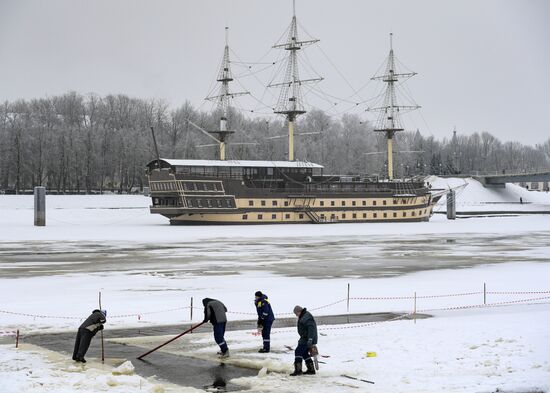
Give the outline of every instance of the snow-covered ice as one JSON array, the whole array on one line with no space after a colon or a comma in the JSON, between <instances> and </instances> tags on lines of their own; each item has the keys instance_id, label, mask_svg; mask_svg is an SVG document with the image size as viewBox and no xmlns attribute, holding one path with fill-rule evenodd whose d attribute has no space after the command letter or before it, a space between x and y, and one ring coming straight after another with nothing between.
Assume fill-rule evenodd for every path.
<instances>
[{"instance_id":1,"label":"snow-covered ice","mask_svg":"<svg viewBox=\"0 0 550 393\"><path fill-rule=\"evenodd\" d=\"M414 306L412 296L416 291L418 312L425 310L435 318L413 321L394 321L371 325L321 326L320 352L328 355L318 376L301 378L301 391L492 392L496 390L522 392L550 390L550 340L547 327L550 322L550 215L542 215L449 220L437 214L427 223L296 225L171 227L165 218L148 213L149 197L108 195L104 196L47 196L47 227L33 227L32 196L0 196L0 335L19 329L23 335L33 331L74 330L96 305L99 290L109 314L107 328L190 322L190 299L198 305L204 296L220 298L230 308L229 320L256 318L250 297L259 288L269 295L278 316L288 316L295 304L307 306L316 315L346 314L347 284L351 286L350 312L411 312ZM0 345L0 384L16 391L137 391L141 382L143 389L173 389L134 375L112 375L113 364L103 369L91 365L85 373L69 373L71 363L60 355L24 344L22 350ZM458 193L458 211L514 209L550 210L548 193L531 192L510 184L504 189L485 189L472 179L431 179L436 188L469 183ZM295 346L296 334L292 329L276 329L273 337L275 352L261 357L256 352L260 339L245 331L227 333L233 357L228 361L255 368L279 371L288 371L294 355L284 352L284 345ZM297 391L295 382L279 373L256 376L233 381L252 391ZM195 334L162 349L208 359L216 351L209 335ZM482 308L484 282L487 286L487 303L509 303L500 307ZM377 382L373 385L340 377L342 373ZM133 344L149 347L163 338L149 338ZM201 319L200 308L195 309L193 321ZM451 297L427 297L428 295L463 294ZM376 351L377 357L364 357L367 351ZM13 342L11 337L0 337L3 343ZM185 348L194 339L193 352ZM524 205L517 204L521 195Z\"/></svg>"}]
</instances>

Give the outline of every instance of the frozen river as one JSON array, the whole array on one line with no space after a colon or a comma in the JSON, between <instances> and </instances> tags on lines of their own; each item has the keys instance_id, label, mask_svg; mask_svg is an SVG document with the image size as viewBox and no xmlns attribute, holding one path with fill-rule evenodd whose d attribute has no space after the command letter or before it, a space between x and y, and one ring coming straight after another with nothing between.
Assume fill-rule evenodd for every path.
<instances>
[{"instance_id":1,"label":"frozen river","mask_svg":"<svg viewBox=\"0 0 550 393\"><path fill-rule=\"evenodd\" d=\"M239 238L215 238L206 240L163 243L100 241L36 241L0 243L0 277L11 278L86 273L115 272L164 276L217 275L233 274L259 270L292 277L327 278L351 277L358 278L371 278L390 277L424 270L464 268L484 264L492 264L506 262L546 262L550 253L550 232L505 234L441 234L388 236L362 235L311 237Z\"/></svg>"}]
</instances>

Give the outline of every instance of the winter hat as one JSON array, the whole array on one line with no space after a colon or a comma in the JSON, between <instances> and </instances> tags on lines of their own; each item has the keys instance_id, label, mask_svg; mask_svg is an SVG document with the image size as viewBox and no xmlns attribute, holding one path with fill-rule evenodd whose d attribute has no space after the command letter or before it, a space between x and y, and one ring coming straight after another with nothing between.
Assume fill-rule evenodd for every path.
<instances>
[{"instance_id":1,"label":"winter hat","mask_svg":"<svg viewBox=\"0 0 550 393\"><path fill-rule=\"evenodd\" d=\"M303 309L302 307L297 305L298 306L295 306L293 311L296 316L299 316L301 313Z\"/></svg>"},{"instance_id":2,"label":"winter hat","mask_svg":"<svg viewBox=\"0 0 550 393\"><path fill-rule=\"evenodd\" d=\"M261 291L256 291L255 293L255 297L262 297L262 295L263 295Z\"/></svg>"}]
</instances>

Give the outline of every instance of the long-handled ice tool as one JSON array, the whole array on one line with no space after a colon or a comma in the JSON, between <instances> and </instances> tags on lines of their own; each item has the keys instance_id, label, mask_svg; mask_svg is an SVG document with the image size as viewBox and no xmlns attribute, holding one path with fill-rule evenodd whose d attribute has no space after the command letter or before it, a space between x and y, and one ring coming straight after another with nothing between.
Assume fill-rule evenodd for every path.
<instances>
[{"instance_id":1,"label":"long-handled ice tool","mask_svg":"<svg viewBox=\"0 0 550 393\"><path fill-rule=\"evenodd\" d=\"M205 323L206 322L202 322L198 324L193 326L182 333L176 336L160 345L149 351L136 358L140 360L144 357L159 349L175 340L199 327Z\"/></svg>"},{"instance_id":2,"label":"long-handled ice tool","mask_svg":"<svg viewBox=\"0 0 550 393\"><path fill-rule=\"evenodd\" d=\"M363 382L371 384L375 384L373 383L375 382L367 380L351 376L343 374L341 376L346 378Z\"/></svg>"}]
</instances>

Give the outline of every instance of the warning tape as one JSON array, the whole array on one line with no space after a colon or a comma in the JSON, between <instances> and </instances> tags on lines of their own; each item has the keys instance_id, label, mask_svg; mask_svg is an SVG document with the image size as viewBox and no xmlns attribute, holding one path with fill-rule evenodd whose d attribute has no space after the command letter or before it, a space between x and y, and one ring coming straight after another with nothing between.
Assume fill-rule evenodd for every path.
<instances>
[{"instance_id":1,"label":"warning tape","mask_svg":"<svg viewBox=\"0 0 550 393\"><path fill-rule=\"evenodd\" d=\"M429 312L440 311L449 311L469 309L482 308L486 308L504 306L533 302L537 302L542 300L546 300L550 299L550 296L543 296L545 297L540 297L525 299L516 300L483 304L463 306L458 306L441 308L437 309L429 309L417 310L417 313ZM531 303L534 304L546 304L544 303Z\"/></svg>"},{"instance_id":2,"label":"warning tape","mask_svg":"<svg viewBox=\"0 0 550 393\"><path fill-rule=\"evenodd\" d=\"M533 294L550 294L550 291L487 291L487 294L498 295L514 295Z\"/></svg>"},{"instance_id":3,"label":"warning tape","mask_svg":"<svg viewBox=\"0 0 550 393\"><path fill-rule=\"evenodd\" d=\"M30 317L34 318L55 319L65 319L82 320L85 318L73 316L56 316L35 314L15 312L11 311L4 310L0 310L0 314L1 313L13 315ZM186 309L191 308L188 306L183 306L185 307L180 307L168 309L153 311L138 313L114 315L108 317L115 319L133 317L139 317L142 315L146 315L163 313Z\"/></svg>"},{"instance_id":4,"label":"warning tape","mask_svg":"<svg viewBox=\"0 0 550 393\"><path fill-rule=\"evenodd\" d=\"M446 297L456 297L478 295L483 294L482 290L477 292L472 292L453 294L428 295L416 295L416 299L445 298ZM408 300L415 299L415 296L390 296L386 297L350 297L350 300Z\"/></svg>"},{"instance_id":5,"label":"warning tape","mask_svg":"<svg viewBox=\"0 0 550 393\"><path fill-rule=\"evenodd\" d=\"M336 330L351 329L375 326L383 323L392 322L404 319L412 319L415 314L438 311L452 311L470 309L477 309L511 306L519 304L528 305L545 305L550 304L550 302L539 302L542 300L546 300L550 299L550 296L543 296L545 297L540 297L525 299L503 302L498 302L485 304L450 307L435 309L425 309L407 313L385 320L362 323L355 323L333 326L319 326L318 330L323 331ZM296 329L287 328L283 329L278 329L271 334L278 333L294 332ZM256 331L248 332L253 335L257 335Z\"/></svg>"},{"instance_id":6,"label":"warning tape","mask_svg":"<svg viewBox=\"0 0 550 393\"><path fill-rule=\"evenodd\" d=\"M359 301L372 300L370 301L383 300L398 300L429 299L455 297L461 297L477 295L481 295L485 292L479 291L471 292L451 294L422 295L412 296L385 296L363 297L350 297L349 300ZM117 319L135 317L140 319L142 315L149 315L191 309L202 311L202 307L183 306L174 308L153 311L114 315L109 318ZM85 318L74 316L58 316L24 313L5 310L0 310L0 313L36 318L51 319L59 319L82 320ZM515 295L538 294L550 294L550 291L486 291L486 295ZM344 298L334 302L309 309L311 311L316 311L324 309L346 302L348 298ZM256 312L246 312L229 310L228 313L232 314L252 316L257 316ZM451 309L459 309L472 306L459 306L458 308L454 307L438 309L431 309L427 311L441 311ZM292 313L281 313L276 316L290 316L295 315ZM476 307L481 307L487 305L477 305ZM523 302L523 300L513 302Z\"/></svg>"},{"instance_id":7,"label":"warning tape","mask_svg":"<svg viewBox=\"0 0 550 393\"><path fill-rule=\"evenodd\" d=\"M17 331L0 331L0 336L15 336L17 335Z\"/></svg>"}]
</instances>

